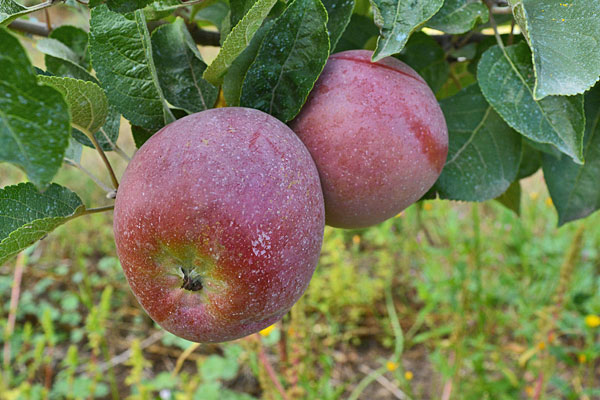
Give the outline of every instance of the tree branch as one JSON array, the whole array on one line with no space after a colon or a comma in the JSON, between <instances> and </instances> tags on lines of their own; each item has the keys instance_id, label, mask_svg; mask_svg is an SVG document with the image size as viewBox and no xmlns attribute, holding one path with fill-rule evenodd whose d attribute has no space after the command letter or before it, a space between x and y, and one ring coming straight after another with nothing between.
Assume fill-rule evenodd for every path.
<instances>
[{"instance_id":1,"label":"tree branch","mask_svg":"<svg viewBox=\"0 0 600 400\"><path fill-rule=\"evenodd\" d=\"M8 25L8 27L14 30L38 36L47 37L49 36L50 31L45 23L36 22L29 20L25 20L17 19ZM197 44L209 46L220 46L220 34L217 32L201 29L195 24L187 24L188 28L192 37ZM168 23L165 21L152 21L148 23L148 31L152 31L161 25Z\"/></svg>"}]
</instances>

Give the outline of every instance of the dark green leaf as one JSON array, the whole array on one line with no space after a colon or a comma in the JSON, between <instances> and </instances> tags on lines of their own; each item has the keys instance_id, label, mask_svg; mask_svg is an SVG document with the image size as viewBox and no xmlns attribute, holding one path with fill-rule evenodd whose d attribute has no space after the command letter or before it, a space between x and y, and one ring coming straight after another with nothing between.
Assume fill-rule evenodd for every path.
<instances>
[{"instance_id":1,"label":"dark green leaf","mask_svg":"<svg viewBox=\"0 0 600 400\"><path fill-rule=\"evenodd\" d=\"M447 122L449 133L449 149L448 158L441 175L436 183L435 187L441 198L470 201L482 201L495 198L505 192L516 178L521 158L521 137L501 119L483 97L478 86L473 84L451 97L444 99L440 103Z\"/></svg>"},{"instance_id":2,"label":"dark green leaf","mask_svg":"<svg viewBox=\"0 0 600 400\"><path fill-rule=\"evenodd\" d=\"M291 120L300 110L324 66L329 54L329 40L326 25L328 15L320 0L294 0L277 20L265 38L254 61L247 72L242 88L240 102L242 106L254 108L264 111L285 122Z\"/></svg>"},{"instance_id":3,"label":"dark green leaf","mask_svg":"<svg viewBox=\"0 0 600 400\"><path fill-rule=\"evenodd\" d=\"M132 125L131 126L131 130L134 141L135 144L137 148L139 148L156 132L148 130L147 130L138 126Z\"/></svg>"},{"instance_id":4,"label":"dark green leaf","mask_svg":"<svg viewBox=\"0 0 600 400\"><path fill-rule=\"evenodd\" d=\"M206 68L206 64L202 60L199 52L185 25L183 19L178 18L171 24L165 24L156 29L152 35L152 42L153 56L160 85L167 101L174 106L183 109L189 113L198 112L213 107L218 95L218 89L203 79L202 74Z\"/></svg>"},{"instance_id":5,"label":"dark green leaf","mask_svg":"<svg viewBox=\"0 0 600 400\"><path fill-rule=\"evenodd\" d=\"M522 179L528 177L532 175L540 169L542 164L542 153L527 143L530 143L524 139L522 144L523 154L519 168L519 171L517 175L517 179Z\"/></svg>"},{"instance_id":6,"label":"dark green leaf","mask_svg":"<svg viewBox=\"0 0 600 400\"><path fill-rule=\"evenodd\" d=\"M37 84L37 75L18 39L7 32L4 28L0 28L0 161L10 162L22 168L27 174L29 179L42 189L48 185L62 164L64 153L67 147L70 134L70 118L68 105L59 91L49 86Z\"/></svg>"},{"instance_id":7,"label":"dark green leaf","mask_svg":"<svg viewBox=\"0 0 600 400\"><path fill-rule=\"evenodd\" d=\"M230 26L235 27L242 19L256 2L258 0L229 0L230 8Z\"/></svg>"},{"instance_id":8,"label":"dark green leaf","mask_svg":"<svg viewBox=\"0 0 600 400\"><path fill-rule=\"evenodd\" d=\"M478 67L478 80L483 94L494 108L511 127L530 139L542 143L552 144L578 162L583 162L582 143L585 121L583 113L583 96L562 97L558 96L550 96L539 101L534 100L533 95L534 76L529 48L522 42L516 45L506 47L506 56L498 46L493 46L484 53Z\"/></svg>"},{"instance_id":9,"label":"dark green leaf","mask_svg":"<svg viewBox=\"0 0 600 400\"><path fill-rule=\"evenodd\" d=\"M41 193L32 183L22 183L17 185L0 188L0 264L40 239L70 218L79 214L85 209L79 197L67 188L52 183L45 191Z\"/></svg>"},{"instance_id":10,"label":"dark green leaf","mask_svg":"<svg viewBox=\"0 0 600 400\"><path fill-rule=\"evenodd\" d=\"M377 43L377 47L373 55L373 61L377 61L383 58L400 52L413 32L420 26L428 20L441 8L444 0L371 0L375 24L380 28L380 36Z\"/></svg>"},{"instance_id":11,"label":"dark green leaf","mask_svg":"<svg viewBox=\"0 0 600 400\"><path fill-rule=\"evenodd\" d=\"M599 84L585 95L586 120L585 147L584 153L586 161L584 165L575 164L569 157L563 156L559 159L549 155L543 154L543 166L544 176L551 196L559 216L559 226L573 220L586 217L600 208L600 84Z\"/></svg>"},{"instance_id":12,"label":"dark green leaf","mask_svg":"<svg viewBox=\"0 0 600 400\"><path fill-rule=\"evenodd\" d=\"M429 36L421 32L417 32L411 36L402 52L398 57L409 65L419 73L435 93L441 88L448 78L449 74L449 66L445 58L445 52L435 40Z\"/></svg>"},{"instance_id":13,"label":"dark green leaf","mask_svg":"<svg viewBox=\"0 0 600 400\"><path fill-rule=\"evenodd\" d=\"M337 53L342 51L365 48L366 43L373 37L378 35L378 29L374 24L372 18L357 14L353 14L348 25L338 42L333 52Z\"/></svg>"},{"instance_id":14,"label":"dark green leaf","mask_svg":"<svg viewBox=\"0 0 600 400\"><path fill-rule=\"evenodd\" d=\"M222 87L227 106L239 106L242 87L244 79L249 68L256 56L264 38L274 24L273 19L265 22L256 33L244 51L235 59L225 75Z\"/></svg>"},{"instance_id":15,"label":"dark green leaf","mask_svg":"<svg viewBox=\"0 0 600 400\"><path fill-rule=\"evenodd\" d=\"M115 12L122 13L127 13L132 12L136 10L141 9L152 3L152 0L107 0L106 4L110 10Z\"/></svg>"},{"instance_id":16,"label":"dark green leaf","mask_svg":"<svg viewBox=\"0 0 600 400\"><path fill-rule=\"evenodd\" d=\"M90 48L92 59L92 63L111 104L114 104L123 116L135 124L151 130L155 130L175 120L169 109L159 84L153 60L151 43L142 11L135 11L135 20L130 20L119 14L110 11L106 6L102 5L93 9L91 14Z\"/></svg>"},{"instance_id":17,"label":"dark green leaf","mask_svg":"<svg viewBox=\"0 0 600 400\"><path fill-rule=\"evenodd\" d=\"M229 14L229 6L223 1L217 1L203 8L194 15L194 20L202 23L202 21L207 22L215 26L220 31L222 36L225 36L223 28L226 24L228 28L226 30L228 34L230 28L230 24L227 18Z\"/></svg>"},{"instance_id":18,"label":"dark green leaf","mask_svg":"<svg viewBox=\"0 0 600 400\"><path fill-rule=\"evenodd\" d=\"M323 0L322 2L326 9L328 16L327 27L330 40L330 49L334 50L339 40L350 21L350 20L354 6L354 0Z\"/></svg>"},{"instance_id":19,"label":"dark green leaf","mask_svg":"<svg viewBox=\"0 0 600 400\"><path fill-rule=\"evenodd\" d=\"M518 23L526 33L533 52L533 62L536 78L534 97L540 99L550 95L572 95L581 93L593 86L600 76L600 1L580 0L567 1L547 0L521 0L519 6L522 13L522 19Z\"/></svg>"},{"instance_id":20,"label":"dark green leaf","mask_svg":"<svg viewBox=\"0 0 600 400\"><path fill-rule=\"evenodd\" d=\"M240 22L234 27L225 40L217 56L204 72L203 78L216 86L220 86L223 81L223 77L232 63L242 52L246 48L277 0L257 0Z\"/></svg>"},{"instance_id":21,"label":"dark green leaf","mask_svg":"<svg viewBox=\"0 0 600 400\"><path fill-rule=\"evenodd\" d=\"M521 186L518 180L511 184L507 190L501 195L495 199L501 204L518 215L520 215L521 191Z\"/></svg>"},{"instance_id":22,"label":"dark green leaf","mask_svg":"<svg viewBox=\"0 0 600 400\"><path fill-rule=\"evenodd\" d=\"M479 23L486 23L489 18L489 12L487 6L480 1L466 0L445 0L443 7L428 21L427 26L451 34L458 34L466 32L474 28Z\"/></svg>"},{"instance_id":23,"label":"dark green leaf","mask_svg":"<svg viewBox=\"0 0 600 400\"><path fill-rule=\"evenodd\" d=\"M71 122L74 127L91 135L97 132L105 122L108 112L108 101L102 89L95 83L72 78L51 76L39 76L38 80L49 85L54 87L62 93L69 106L71 117Z\"/></svg>"}]
</instances>

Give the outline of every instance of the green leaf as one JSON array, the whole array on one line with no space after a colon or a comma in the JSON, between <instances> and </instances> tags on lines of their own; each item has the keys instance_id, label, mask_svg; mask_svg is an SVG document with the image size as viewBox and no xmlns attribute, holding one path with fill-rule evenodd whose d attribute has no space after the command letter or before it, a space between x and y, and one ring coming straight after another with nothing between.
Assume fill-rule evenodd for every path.
<instances>
[{"instance_id":1,"label":"green leaf","mask_svg":"<svg viewBox=\"0 0 600 400\"><path fill-rule=\"evenodd\" d=\"M376 49L372 57L373 61L377 61L383 58L400 52L413 32L420 26L428 20L442 7L444 0L371 0L375 24L380 28L380 35L378 40Z\"/></svg>"},{"instance_id":2,"label":"green leaf","mask_svg":"<svg viewBox=\"0 0 600 400\"><path fill-rule=\"evenodd\" d=\"M38 42L42 42L41 49L45 54L45 63L48 70L51 74L62 77L67 77L100 84L98 80L83 67L89 66L89 59L88 36L87 32L72 26L61 26L52 31L50 41L43 39ZM113 151L112 143L116 143L119 133L121 115L113 104L109 104L106 122L99 131L95 133L96 140L104 151ZM80 143L91 148L95 147L85 134L74 128L71 135Z\"/></svg>"},{"instance_id":3,"label":"green leaf","mask_svg":"<svg viewBox=\"0 0 600 400\"><path fill-rule=\"evenodd\" d=\"M522 149L523 149L523 153L520 166L519 167L519 171L517 175L517 179L522 179L528 177L532 175L540 169L542 165L542 153L538 150L531 146L528 141L523 138ZM554 147L551 148L555 149Z\"/></svg>"},{"instance_id":4,"label":"green leaf","mask_svg":"<svg viewBox=\"0 0 600 400\"><path fill-rule=\"evenodd\" d=\"M495 198L506 191L517 175L521 157L521 137L505 123L485 100L475 83L451 97L444 99L440 103L447 122L449 133L449 149L447 161L435 187L441 198L470 201L482 201Z\"/></svg>"},{"instance_id":5,"label":"green leaf","mask_svg":"<svg viewBox=\"0 0 600 400\"><path fill-rule=\"evenodd\" d=\"M507 190L501 195L495 199L497 201L508 209L512 211L517 215L520 215L521 192L521 186L518 180L511 184Z\"/></svg>"},{"instance_id":6,"label":"green leaf","mask_svg":"<svg viewBox=\"0 0 600 400\"><path fill-rule=\"evenodd\" d=\"M111 104L114 104L123 116L135 124L150 130L157 130L163 126L175 120L169 109L159 84L153 60L151 43L143 13L139 11L134 12L135 20L130 20L119 14L111 11L103 4L91 10L90 48L93 66Z\"/></svg>"},{"instance_id":7,"label":"green leaf","mask_svg":"<svg viewBox=\"0 0 600 400\"><path fill-rule=\"evenodd\" d=\"M600 76L600 1L574 0L561 2L556 0L520 0L518 6L522 13L522 18L519 22L521 29L526 32L533 54L533 63L536 76L534 95L537 100L550 95L572 95L581 93L593 86Z\"/></svg>"},{"instance_id":8,"label":"green leaf","mask_svg":"<svg viewBox=\"0 0 600 400\"><path fill-rule=\"evenodd\" d=\"M106 4L110 10L115 12L122 13L128 13L145 7L153 2L153 0L107 0Z\"/></svg>"},{"instance_id":9,"label":"green leaf","mask_svg":"<svg viewBox=\"0 0 600 400\"><path fill-rule=\"evenodd\" d=\"M52 183L45 191L41 193L32 183L22 183L17 185L0 188L0 264L29 246L71 218L82 213L85 209L80 198L67 188Z\"/></svg>"},{"instance_id":10,"label":"green leaf","mask_svg":"<svg viewBox=\"0 0 600 400\"><path fill-rule=\"evenodd\" d=\"M347 25L349 24L354 6L354 0L323 0L322 2L327 11L328 17L327 27L330 41L330 50L334 50Z\"/></svg>"},{"instance_id":11,"label":"green leaf","mask_svg":"<svg viewBox=\"0 0 600 400\"><path fill-rule=\"evenodd\" d=\"M498 46L493 46L484 53L479 63L477 75L482 92L488 101L509 125L526 137L536 142L552 144L579 163L583 163L582 142L585 125L583 109L583 96L573 96L569 97L551 96L537 102L533 97L534 74L531 63L531 56L528 46L523 42L506 48L506 56Z\"/></svg>"},{"instance_id":12,"label":"green leaf","mask_svg":"<svg viewBox=\"0 0 600 400\"><path fill-rule=\"evenodd\" d=\"M489 18L489 10L481 1L465 0L445 0L443 7L427 22L427 26L451 34L459 34L464 33L472 29L479 23L486 23Z\"/></svg>"},{"instance_id":13,"label":"green leaf","mask_svg":"<svg viewBox=\"0 0 600 400\"><path fill-rule=\"evenodd\" d=\"M81 143L78 142L75 138L71 137L69 140L69 144L65 152L64 159L71 161L75 163L80 163L83 148Z\"/></svg>"},{"instance_id":14,"label":"green leaf","mask_svg":"<svg viewBox=\"0 0 600 400\"><path fill-rule=\"evenodd\" d=\"M79 55L72 49L64 43L56 39L50 38L44 38L35 43L38 50L45 54L45 63L48 72L58 76L64 76L99 83L80 63L82 61Z\"/></svg>"},{"instance_id":15,"label":"green leaf","mask_svg":"<svg viewBox=\"0 0 600 400\"><path fill-rule=\"evenodd\" d=\"M450 69L445 57L445 53L441 46L431 37L421 32L417 32L411 36L405 47L398 57L401 60L405 62L419 73L435 93L444 85L448 78Z\"/></svg>"},{"instance_id":16,"label":"green leaf","mask_svg":"<svg viewBox=\"0 0 600 400\"><path fill-rule=\"evenodd\" d=\"M31 7L26 7L12 0L0 0L0 26L5 26L14 20L22 16L45 8L49 6L49 4L45 2L36 5Z\"/></svg>"},{"instance_id":17,"label":"green leaf","mask_svg":"<svg viewBox=\"0 0 600 400\"><path fill-rule=\"evenodd\" d=\"M29 179L41 188L47 186L61 166L64 153L67 147L70 134L70 116L68 106L61 93L52 87L38 84L37 75L18 39L7 32L4 28L0 28L0 161L10 162L22 168L27 174Z\"/></svg>"},{"instance_id":18,"label":"green leaf","mask_svg":"<svg viewBox=\"0 0 600 400\"><path fill-rule=\"evenodd\" d=\"M154 131L147 130L141 127L133 125L131 125L131 130L134 141L135 144L137 148L139 148L156 132Z\"/></svg>"},{"instance_id":19,"label":"green leaf","mask_svg":"<svg viewBox=\"0 0 600 400\"><path fill-rule=\"evenodd\" d=\"M222 87L227 106L239 106L242 87L244 79L249 68L255 59L259 49L266 35L274 24L274 20L269 20L264 23L255 34L246 49L235 59L225 75Z\"/></svg>"},{"instance_id":20,"label":"green leaf","mask_svg":"<svg viewBox=\"0 0 600 400\"><path fill-rule=\"evenodd\" d=\"M547 154L543 154L543 167L544 175L550 194L559 216L559 226L571 221L588 216L600 208L600 84L586 94L585 99L586 120L585 149L584 153L586 161L584 165L579 165L573 162L569 157L563 156L559 159Z\"/></svg>"},{"instance_id":21,"label":"green leaf","mask_svg":"<svg viewBox=\"0 0 600 400\"><path fill-rule=\"evenodd\" d=\"M113 145L118 139L120 129L121 115L114 105L109 104L108 108L108 112L105 123L94 135L103 151L114 151ZM80 143L90 148L94 148L94 146L88 137L83 133L76 129L73 129L72 136Z\"/></svg>"},{"instance_id":22,"label":"green leaf","mask_svg":"<svg viewBox=\"0 0 600 400\"><path fill-rule=\"evenodd\" d=\"M108 101L102 89L96 83L64 77L44 76L39 76L38 80L49 85L54 87L62 93L69 105L71 116L71 123L76 128L91 135L95 133L102 127L106 120L108 112Z\"/></svg>"},{"instance_id":23,"label":"green leaf","mask_svg":"<svg viewBox=\"0 0 600 400\"><path fill-rule=\"evenodd\" d=\"M258 0L229 0L230 8L230 26L235 27L242 19L256 2Z\"/></svg>"},{"instance_id":24,"label":"green leaf","mask_svg":"<svg viewBox=\"0 0 600 400\"><path fill-rule=\"evenodd\" d=\"M206 23L207 22L215 26L223 36L225 33L225 31L229 31L229 23L227 18L230 10L228 5L223 1L217 1L203 8L194 15L194 21L197 21L201 23ZM225 30L223 25L227 25L227 29Z\"/></svg>"},{"instance_id":25,"label":"green leaf","mask_svg":"<svg viewBox=\"0 0 600 400\"><path fill-rule=\"evenodd\" d=\"M320 0L294 0L277 20L260 47L258 54L247 73L242 88L240 102L242 106L254 108L264 111L285 122L291 120L300 110L329 57L329 39L326 26L327 14Z\"/></svg>"},{"instance_id":26,"label":"green leaf","mask_svg":"<svg viewBox=\"0 0 600 400\"><path fill-rule=\"evenodd\" d=\"M375 36L377 36L379 31L373 22L372 18L357 14L353 14L348 25L338 42L333 53L349 50L358 49L363 49L368 41Z\"/></svg>"},{"instance_id":27,"label":"green leaf","mask_svg":"<svg viewBox=\"0 0 600 400\"><path fill-rule=\"evenodd\" d=\"M202 78L202 74L206 68L206 64L202 60L199 52L184 23L183 19L178 18L171 24L166 24L161 26L154 31L151 38L152 42L153 56L160 85L166 98L169 103L190 113L198 112L213 107L218 95L218 89L213 86Z\"/></svg>"},{"instance_id":28,"label":"green leaf","mask_svg":"<svg viewBox=\"0 0 600 400\"><path fill-rule=\"evenodd\" d=\"M216 86L220 86L223 81L223 77L234 60L246 48L268 14L278 0L257 0L240 22L234 27L225 40L221 49L217 56L204 72L203 78Z\"/></svg>"},{"instance_id":29,"label":"green leaf","mask_svg":"<svg viewBox=\"0 0 600 400\"><path fill-rule=\"evenodd\" d=\"M65 45L75 54L77 58L76 62L87 70L90 68L88 41L88 33L85 31L77 27L68 25L62 25L52 30L49 37L57 40Z\"/></svg>"}]
</instances>

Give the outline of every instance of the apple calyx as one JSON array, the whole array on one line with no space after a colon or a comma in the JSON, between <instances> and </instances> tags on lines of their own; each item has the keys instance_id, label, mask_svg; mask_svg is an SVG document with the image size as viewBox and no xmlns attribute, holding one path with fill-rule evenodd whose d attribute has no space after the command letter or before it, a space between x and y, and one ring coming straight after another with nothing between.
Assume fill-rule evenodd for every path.
<instances>
[{"instance_id":1,"label":"apple calyx","mask_svg":"<svg viewBox=\"0 0 600 400\"><path fill-rule=\"evenodd\" d=\"M199 291L203 289L202 279L199 273L196 272L194 268L185 268L181 267L181 271L183 274L183 282L181 288L186 290L193 291Z\"/></svg>"}]
</instances>

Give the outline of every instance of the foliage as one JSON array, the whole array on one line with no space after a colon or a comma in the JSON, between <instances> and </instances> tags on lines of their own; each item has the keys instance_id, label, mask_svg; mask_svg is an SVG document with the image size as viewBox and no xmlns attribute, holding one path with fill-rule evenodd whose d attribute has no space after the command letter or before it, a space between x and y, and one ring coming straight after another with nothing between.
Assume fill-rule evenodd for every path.
<instances>
[{"instance_id":1,"label":"foliage","mask_svg":"<svg viewBox=\"0 0 600 400\"><path fill-rule=\"evenodd\" d=\"M597 215L591 215L600 208L600 1L510 0L509 5L493 0L212 0L183 2L178 0L92 0L88 3L49 1L28 7L12 0L0 0L0 160L2 164L0 199L0 264L21 252L16 264L29 265L18 309L11 311L6 300L0 320L7 328L1 343L9 350L0 381L0 394L9 393L9 398L117 397L123 384L131 398L177 397L245 399L232 381L248 375L266 396L276 397L277 390L260 361L261 348L273 349L286 338L290 359L280 355L287 388L298 398L336 398L358 395L383 374L398 387L417 398L432 393L409 379L399 355L374 357L365 381L339 385L339 354L331 348L353 351L351 346L375 339L377 351L388 354L387 346L398 345L400 334L389 306L391 297L403 300L396 304L404 334L404 355L420 348L433 372L422 380L449 383L464 399L507 398L557 391L563 398L597 397L598 333L591 317L599 315ZM331 53L356 48L372 49L374 62L388 56L399 57L421 74L436 94L448 123L450 144L447 164L427 198L481 202L497 198L498 202L460 206L449 202L420 202L397 218L365 231L327 231L320 268L304 299L272 334L231 345L201 348L202 355L184 352L192 345L163 338L160 345L171 364L186 353L177 371L147 362L148 345L143 340L153 325L132 304L114 257L109 217L95 213L111 209L122 163L132 137L137 147L165 125L188 114L222 105L254 107L287 122L298 114ZM28 15L45 8L53 18L70 20L48 33ZM17 269L6 263L0 281L1 297L8 299ZM130 356L116 366L108 365L116 353L131 347ZM112 338L125 336L121 324L136 327L124 344ZM538 194L546 184L550 198L533 197L532 184ZM541 168L545 182L526 180ZM113 186L97 176L106 167ZM81 146L93 147L104 163L95 163L92 151ZM29 248L56 228L56 236ZM587 217L558 230L549 223L564 224ZM587 229L583 237L575 233L576 228ZM18 322L10 330L9 315ZM523 216L520 220L501 205ZM577 256L565 257L570 247ZM92 201L102 207L85 208ZM483 234L489 247L482 249ZM121 127L121 116L130 123ZM520 196L531 195L528 204Z\"/></svg>"}]
</instances>

